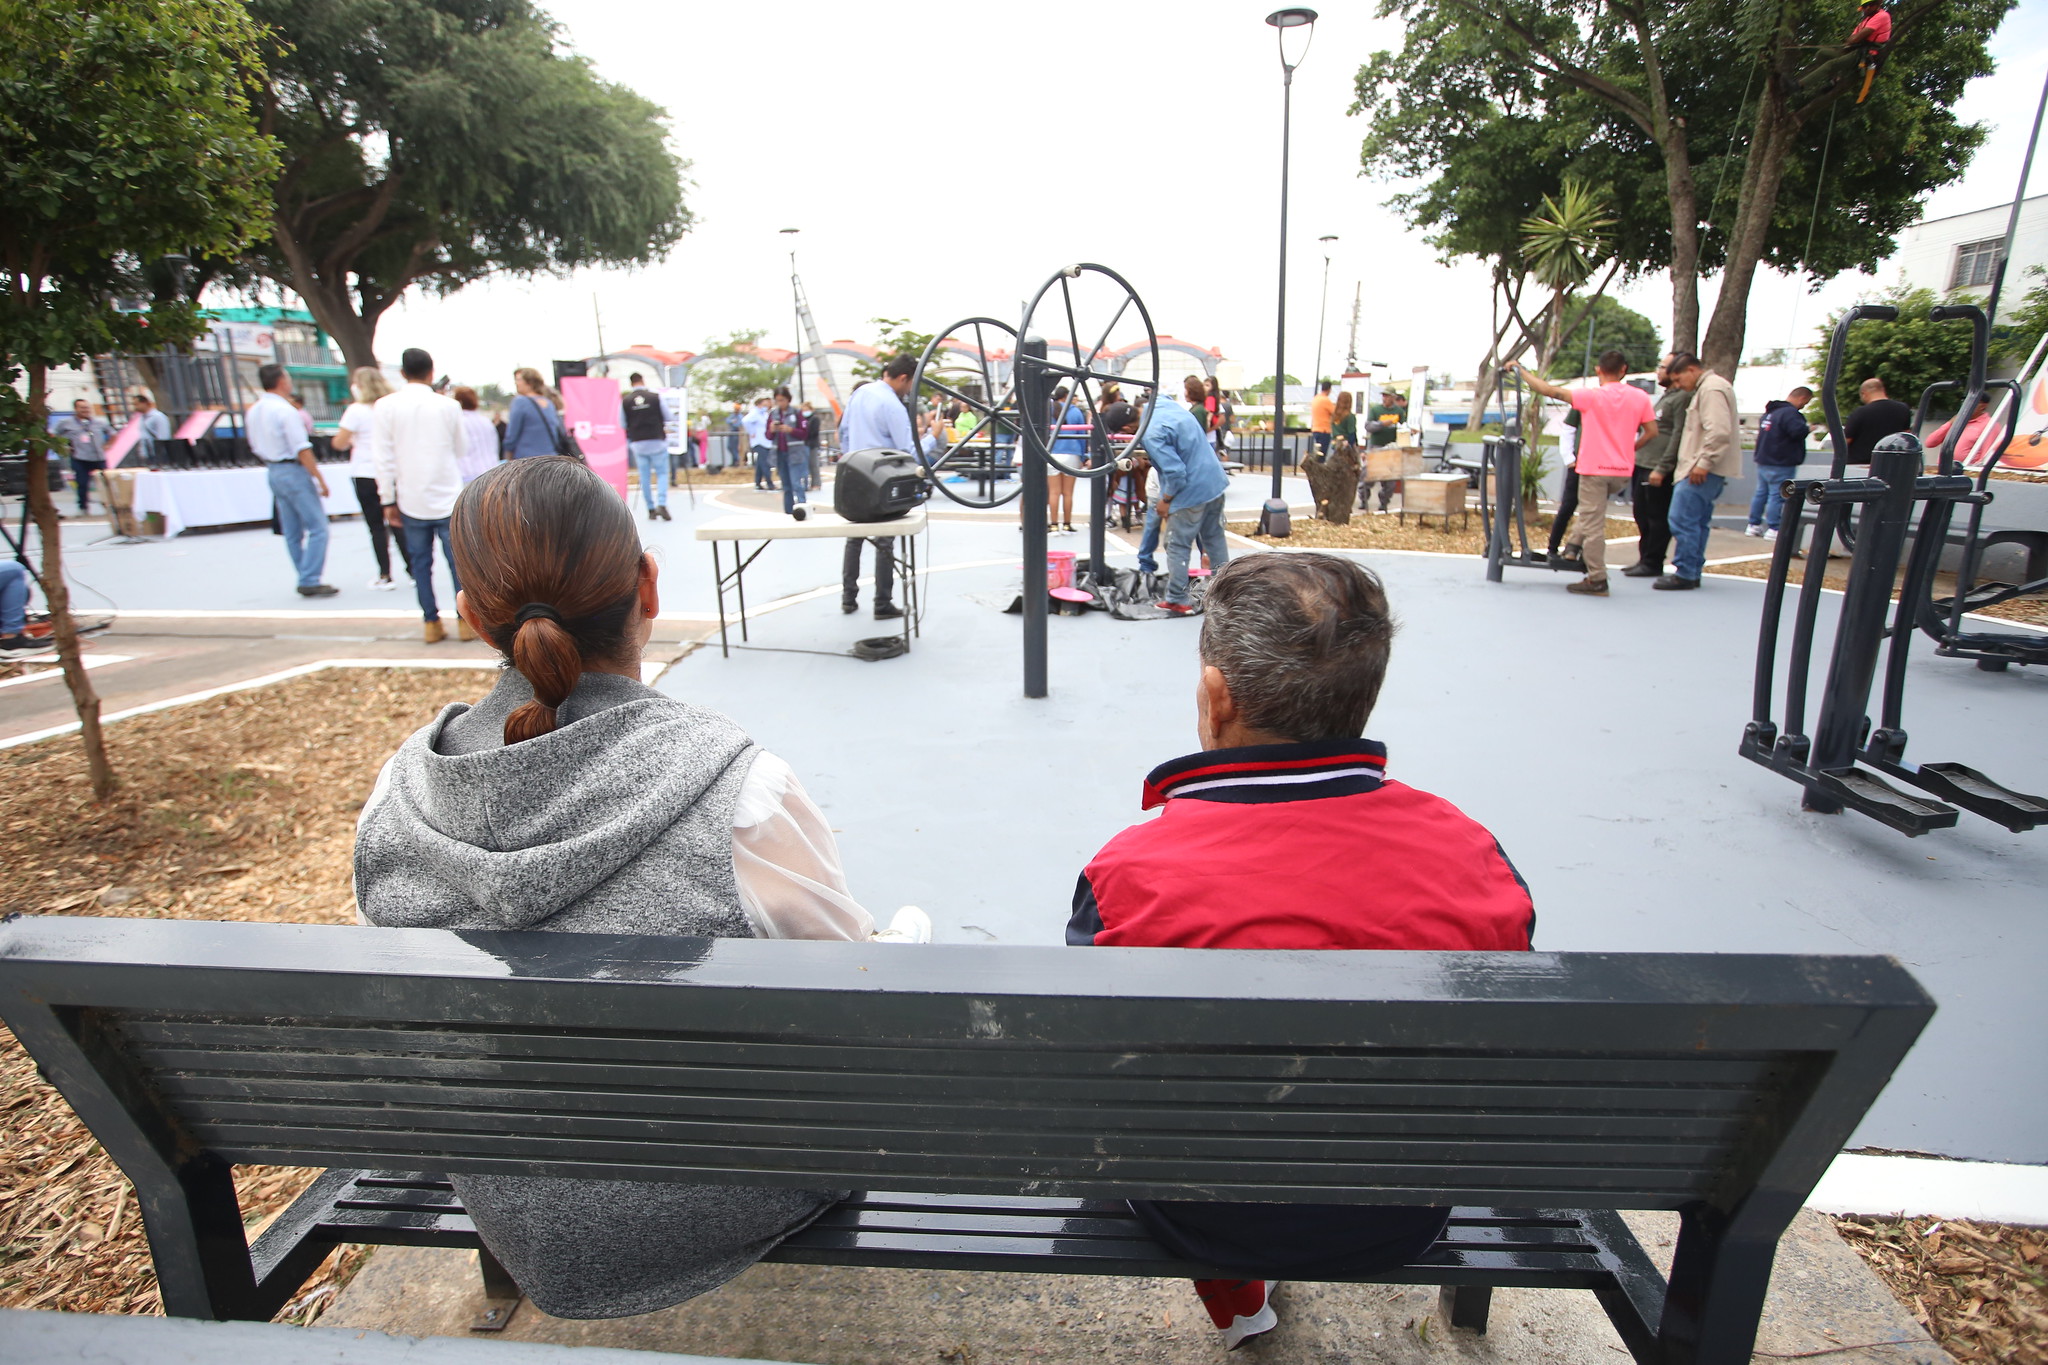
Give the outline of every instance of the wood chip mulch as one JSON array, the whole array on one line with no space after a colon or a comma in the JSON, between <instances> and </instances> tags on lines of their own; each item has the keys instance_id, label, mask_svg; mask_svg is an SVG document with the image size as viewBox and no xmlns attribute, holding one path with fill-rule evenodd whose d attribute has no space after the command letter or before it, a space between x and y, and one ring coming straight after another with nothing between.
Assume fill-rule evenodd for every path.
<instances>
[{"instance_id":1,"label":"wood chip mulch","mask_svg":"<svg viewBox=\"0 0 2048 1365\"><path fill-rule=\"evenodd\" d=\"M386 756L447 702L479 698L490 682L482 671L337 669L109 725L108 746L122 786L109 806L92 804L78 740L70 735L0 753L0 814L11 874L0 891L0 912L338 923L354 919L350 866L354 819ZM11 1033L0 1027L0 1307L106 1313L161 1313L161 1305L131 1187L57 1093L41 1081ZM251 1238L318 1174L292 1168L238 1167L236 1181ZM358 1247L333 1256L278 1320L312 1321L362 1258Z\"/></svg>"},{"instance_id":2,"label":"wood chip mulch","mask_svg":"<svg viewBox=\"0 0 2048 1365\"><path fill-rule=\"evenodd\" d=\"M1257 535L1257 522L1228 523L1229 531L1260 543L1318 549L1377 549L1419 551L1480 556L1486 549L1476 512L1467 526L1452 517L1448 534L1443 528L1443 519L1432 516L1425 526L1412 514L1403 526L1397 514L1359 514L1342 526L1318 518L1300 517L1292 520L1290 537L1280 540ZM1529 518L1528 531L1532 549L1542 549L1547 543L1553 518L1548 512ZM1611 541L1638 535L1634 521L1609 517L1606 534ZM1610 568L1620 567L1633 559L1633 551L1623 547L1610 553Z\"/></svg>"},{"instance_id":3,"label":"wood chip mulch","mask_svg":"<svg viewBox=\"0 0 2048 1365\"><path fill-rule=\"evenodd\" d=\"M1961 1365L2048 1365L2048 1228L1948 1220L1859 1216L1835 1219L1837 1229L1938 1342Z\"/></svg>"},{"instance_id":4,"label":"wood chip mulch","mask_svg":"<svg viewBox=\"0 0 2048 1365\"><path fill-rule=\"evenodd\" d=\"M2017 598L1991 606L1973 614L2010 620L2048 627L2048 595ZM1704 572L1713 575L1738 576L1761 579L1769 577L1771 562L1767 557L1728 563L1710 564ZM1850 560L1846 558L1830 558L1824 581L1827 587L1840 589L1846 586ZM1943 572L1936 575L1936 597L1954 593L1955 575ZM1796 586L1804 582L1804 557L1794 560L1789 569L1787 583ZM1891 597L1897 601L1896 589Z\"/></svg>"}]
</instances>

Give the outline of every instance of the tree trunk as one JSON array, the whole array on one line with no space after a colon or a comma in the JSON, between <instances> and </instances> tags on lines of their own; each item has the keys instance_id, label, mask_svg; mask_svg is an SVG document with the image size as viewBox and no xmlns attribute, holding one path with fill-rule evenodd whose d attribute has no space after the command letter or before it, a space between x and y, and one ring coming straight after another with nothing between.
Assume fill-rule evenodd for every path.
<instances>
[{"instance_id":1,"label":"tree trunk","mask_svg":"<svg viewBox=\"0 0 2048 1365\"><path fill-rule=\"evenodd\" d=\"M1697 352L1700 308L1698 277L1699 249L1697 196L1682 126L1672 128L1663 146L1671 224L1672 256L1670 270L1673 306L1670 351Z\"/></svg>"},{"instance_id":2,"label":"tree trunk","mask_svg":"<svg viewBox=\"0 0 2048 1365\"><path fill-rule=\"evenodd\" d=\"M1705 367L1733 379L1746 335L1747 306L1755 274L1764 252L1784 173L1784 168L1800 124L1773 83L1760 99L1744 169L1720 290L1700 354Z\"/></svg>"},{"instance_id":3,"label":"tree trunk","mask_svg":"<svg viewBox=\"0 0 2048 1365\"><path fill-rule=\"evenodd\" d=\"M70 609L62 558L61 526L48 485L47 413L47 369L41 362L28 364L28 413L38 434L29 441L27 471L29 505L42 542L42 584L51 616L57 654L79 718L94 800L106 802L117 784L107 755L100 720L100 703L80 656L78 634Z\"/></svg>"},{"instance_id":4,"label":"tree trunk","mask_svg":"<svg viewBox=\"0 0 2048 1365\"><path fill-rule=\"evenodd\" d=\"M279 281L299 296L320 326L341 350L345 365L352 371L362 367L377 367L374 346L376 318L366 319L357 313L349 294L345 275L331 280L322 277L319 269L281 217L273 219L273 238L287 262L287 277Z\"/></svg>"}]
</instances>

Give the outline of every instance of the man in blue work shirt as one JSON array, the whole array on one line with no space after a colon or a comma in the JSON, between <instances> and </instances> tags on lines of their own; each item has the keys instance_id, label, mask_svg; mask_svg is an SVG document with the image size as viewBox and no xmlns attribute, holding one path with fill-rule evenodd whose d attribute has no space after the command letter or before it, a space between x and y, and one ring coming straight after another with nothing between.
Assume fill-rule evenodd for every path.
<instances>
[{"instance_id":1,"label":"man in blue work shirt","mask_svg":"<svg viewBox=\"0 0 2048 1365\"><path fill-rule=\"evenodd\" d=\"M1201 424L1186 408L1155 392L1148 401L1141 441L1158 475L1160 490L1157 506L1164 526L1169 584L1161 608L1172 615L1190 615L1194 610L1189 590L1190 548L1198 544L1214 573L1230 560L1222 524L1228 477Z\"/></svg>"},{"instance_id":2,"label":"man in blue work shirt","mask_svg":"<svg viewBox=\"0 0 2048 1365\"><path fill-rule=\"evenodd\" d=\"M140 421L139 444L142 463L150 468L158 468L162 460L166 444L172 437L172 428L168 417L156 407L152 395L137 394L133 401L135 412Z\"/></svg>"},{"instance_id":3,"label":"man in blue work shirt","mask_svg":"<svg viewBox=\"0 0 2048 1365\"><path fill-rule=\"evenodd\" d=\"M73 413L55 422L53 434L68 442L70 463L75 478L77 503L80 516L89 513L89 498L97 472L106 469L106 449L113 436L110 425L105 419L93 415L90 403L83 398L73 404Z\"/></svg>"},{"instance_id":4,"label":"man in blue work shirt","mask_svg":"<svg viewBox=\"0 0 2048 1365\"><path fill-rule=\"evenodd\" d=\"M915 357L901 354L886 363L880 380L859 385L848 398L838 429L841 459L858 451L880 449L914 452L920 448L903 398L909 391L917 364ZM872 538L875 554L874 616L879 620L901 617L901 610L893 605L894 569L893 543L889 538ZM857 611L862 538L848 538L844 554L842 582L842 611L848 615ZM924 454L937 454L937 436L928 434L921 443Z\"/></svg>"}]
</instances>

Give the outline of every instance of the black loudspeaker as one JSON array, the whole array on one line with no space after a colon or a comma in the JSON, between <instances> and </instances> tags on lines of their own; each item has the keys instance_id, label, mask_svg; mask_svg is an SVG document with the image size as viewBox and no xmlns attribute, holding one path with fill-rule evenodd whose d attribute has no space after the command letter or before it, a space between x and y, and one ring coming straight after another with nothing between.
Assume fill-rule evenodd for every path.
<instances>
[{"instance_id":1,"label":"black loudspeaker","mask_svg":"<svg viewBox=\"0 0 2048 1365\"><path fill-rule=\"evenodd\" d=\"M861 523L885 521L900 517L922 504L929 497L921 464L913 455L889 449L868 449L844 456L836 467L834 483L834 509L845 521Z\"/></svg>"}]
</instances>

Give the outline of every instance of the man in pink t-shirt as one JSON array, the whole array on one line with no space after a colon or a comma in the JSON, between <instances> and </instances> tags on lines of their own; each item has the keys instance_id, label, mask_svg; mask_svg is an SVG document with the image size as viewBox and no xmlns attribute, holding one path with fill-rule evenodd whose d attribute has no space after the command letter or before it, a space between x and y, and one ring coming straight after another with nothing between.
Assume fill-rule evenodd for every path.
<instances>
[{"instance_id":1,"label":"man in pink t-shirt","mask_svg":"<svg viewBox=\"0 0 2048 1365\"><path fill-rule=\"evenodd\" d=\"M1658 434L1654 405L1646 393L1622 381L1628 364L1621 351L1609 350L1598 357L1598 388L1564 389L1516 365L1531 389L1547 397L1570 403L1582 417L1576 455L1579 495L1576 518L1563 546L1568 554L1575 547L1583 557L1586 570L1583 580L1566 586L1577 595L1608 596L1605 554L1607 501L1630 481L1636 448Z\"/></svg>"}]
</instances>

